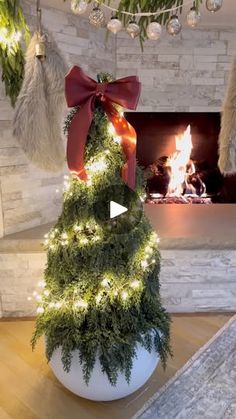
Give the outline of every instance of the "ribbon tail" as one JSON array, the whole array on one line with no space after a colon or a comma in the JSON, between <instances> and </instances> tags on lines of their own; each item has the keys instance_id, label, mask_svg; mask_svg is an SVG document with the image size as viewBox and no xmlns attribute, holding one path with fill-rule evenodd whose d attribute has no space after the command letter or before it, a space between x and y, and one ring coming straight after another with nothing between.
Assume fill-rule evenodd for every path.
<instances>
[{"instance_id":1,"label":"ribbon tail","mask_svg":"<svg viewBox=\"0 0 236 419\"><path fill-rule=\"evenodd\" d=\"M121 173L123 181L127 184L130 189L135 190L136 184L136 149L137 139L136 132L132 125L121 115L117 111L114 107L110 102L103 102L103 106L105 110L108 117L112 123L115 129L117 136L121 137L121 144L126 160L122 169L122 173Z\"/></svg>"},{"instance_id":2,"label":"ribbon tail","mask_svg":"<svg viewBox=\"0 0 236 419\"><path fill-rule=\"evenodd\" d=\"M74 116L70 125L68 133L67 152L67 158L68 166L70 171L75 174L82 180L86 181L88 180L88 176L85 169L84 162L84 154L89 128L91 124L93 115L91 109L90 100L84 106L79 109Z\"/></svg>"}]
</instances>

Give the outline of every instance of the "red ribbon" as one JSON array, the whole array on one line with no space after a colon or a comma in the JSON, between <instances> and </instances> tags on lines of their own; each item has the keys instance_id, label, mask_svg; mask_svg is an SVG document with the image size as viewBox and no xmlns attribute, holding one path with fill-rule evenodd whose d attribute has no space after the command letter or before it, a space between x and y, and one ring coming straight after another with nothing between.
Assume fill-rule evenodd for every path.
<instances>
[{"instance_id":1,"label":"red ribbon","mask_svg":"<svg viewBox=\"0 0 236 419\"><path fill-rule=\"evenodd\" d=\"M126 161L122 169L122 179L131 189L135 189L136 157L136 134L135 130L122 115L121 116L112 104L115 103L131 110L135 110L137 106L140 94L141 85L136 76L127 77L108 83L98 83L86 75L78 66L74 66L65 77L65 91L67 103L69 107L74 107L79 106L80 108L73 118L68 131L67 156L67 160L70 171L74 173L81 179L85 181L89 179L84 166L84 153L88 132L93 118L93 114L95 107L95 99L99 99L103 108L115 129L117 136L121 137L121 145L126 158Z\"/></svg>"}]
</instances>

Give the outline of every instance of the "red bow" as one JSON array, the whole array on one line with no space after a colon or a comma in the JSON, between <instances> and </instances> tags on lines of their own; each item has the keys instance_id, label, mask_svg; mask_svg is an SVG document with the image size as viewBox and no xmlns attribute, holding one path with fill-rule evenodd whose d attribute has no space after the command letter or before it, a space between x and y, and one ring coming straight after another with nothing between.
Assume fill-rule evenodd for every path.
<instances>
[{"instance_id":1,"label":"red bow","mask_svg":"<svg viewBox=\"0 0 236 419\"><path fill-rule=\"evenodd\" d=\"M127 121L115 108L112 103L118 104L125 108L135 110L139 99L141 85L136 76L132 76L124 78L108 83L98 83L89 77L78 67L74 66L65 77L65 91L67 103L69 107L80 106L79 110L74 116L70 125L68 133L67 156L68 166L71 172L75 173L79 178L86 181L88 178L84 165L84 151L88 133L93 117L95 98L99 99L108 117L114 126L117 136L121 137L121 145L126 158L126 162L122 169L122 179L131 189L135 189L136 158L136 133L133 127Z\"/></svg>"}]
</instances>

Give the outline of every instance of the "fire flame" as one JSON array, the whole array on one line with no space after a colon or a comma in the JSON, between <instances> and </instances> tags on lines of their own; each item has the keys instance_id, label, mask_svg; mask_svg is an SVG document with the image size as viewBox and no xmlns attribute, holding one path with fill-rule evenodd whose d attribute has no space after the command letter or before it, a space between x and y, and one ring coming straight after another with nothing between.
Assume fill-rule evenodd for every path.
<instances>
[{"instance_id":1,"label":"fire flame","mask_svg":"<svg viewBox=\"0 0 236 419\"><path fill-rule=\"evenodd\" d=\"M167 196L180 196L184 193L196 194L196 191L193 185L189 184L188 181L189 176L195 173L195 167L193 163L190 158L193 145L192 144L191 128L190 124L184 132L184 133L176 136L176 150L168 159L166 164L170 169L170 179ZM202 192L205 191L205 186L206 185L202 184Z\"/></svg>"}]
</instances>

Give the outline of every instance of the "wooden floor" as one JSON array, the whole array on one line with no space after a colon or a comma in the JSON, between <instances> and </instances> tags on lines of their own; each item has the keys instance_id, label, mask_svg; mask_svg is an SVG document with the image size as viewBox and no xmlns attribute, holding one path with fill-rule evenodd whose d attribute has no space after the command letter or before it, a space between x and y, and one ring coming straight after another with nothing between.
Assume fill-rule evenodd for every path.
<instances>
[{"instance_id":1,"label":"wooden floor","mask_svg":"<svg viewBox=\"0 0 236 419\"><path fill-rule=\"evenodd\" d=\"M159 366L145 387L128 398L113 402L105 403L89 402L74 395L65 389L56 379L45 361L42 341L36 351L32 353L29 343L34 325L33 321L8 320L0 321L0 419L101 419L128 419L171 377L175 374L178 369L185 364L187 360L225 324L232 314L197 314L195 315L173 315L172 334L172 341L174 356L169 362L165 372Z\"/></svg>"}]
</instances>

